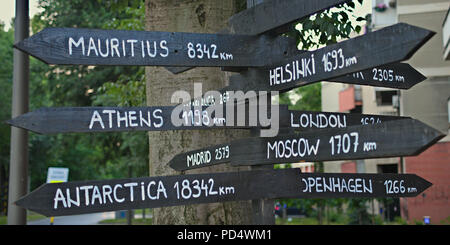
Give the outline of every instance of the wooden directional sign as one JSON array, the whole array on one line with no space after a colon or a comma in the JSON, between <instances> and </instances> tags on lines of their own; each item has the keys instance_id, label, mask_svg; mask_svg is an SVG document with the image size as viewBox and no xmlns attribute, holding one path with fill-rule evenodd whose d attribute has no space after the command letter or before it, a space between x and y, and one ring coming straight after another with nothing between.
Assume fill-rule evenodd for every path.
<instances>
[{"instance_id":1,"label":"wooden directional sign","mask_svg":"<svg viewBox=\"0 0 450 245\"><path fill-rule=\"evenodd\" d=\"M345 128L351 126L379 124L388 121L407 119L411 119L408 117L365 114L348 113L326 112L305 111L293 110L288 110L286 114L284 111L280 110L280 127L286 128L299 129L302 131L330 128Z\"/></svg>"},{"instance_id":2,"label":"wooden directional sign","mask_svg":"<svg viewBox=\"0 0 450 245\"><path fill-rule=\"evenodd\" d=\"M17 48L49 64L98 65L130 65L153 66L209 66L256 67L263 66L282 56L285 51L284 47L287 39L283 37L278 37L220 34L185 33L181 32L168 32L88 29L76 28L48 28L14 45Z\"/></svg>"},{"instance_id":3,"label":"wooden directional sign","mask_svg":"<svg viewBox=\"0 0 450 245\"><path fill-rule=\"evenodd\" d=\"M227 144L223 144L176 155L169 163L170 167L179 171L226 163L234 165L260 165L282 163L289 163L301 161L325 161L359 159L419 155L423 151L443 137L442 133L414 119L401 119L377 124L360 126L351 126L344 129L323 129L293 134L280 135L270 138L255 138L238 139Z\"/></svg>"},{"instance_id":4,"label":"wooden directional sign","mask_svg":"<svg viewBox=\"0 0 450 245\"><path fill-rule=\"evenodd\" d=\"M287 91L294 88L320 81L328 81L334 78L372 68L382 69L380 66L405 60L409 58L428 40L434 35L434 32L406 24L400 23L379 30L310 52L305 52L298 54L292 53L282 62L274 65L269 68L248 69L239 75L235 75L230 78L230 86L226 89L248 91L252 90L261 91ZM391 87L404 87L403 83L399 81L388 81L395 80L394 72L391 77L388 70L387 81L382 83L379 81L372 85L378 86L384 83L397 83ZM375 74L368 77L376 78L380 75ZM382 77L385 78L384 70L381 70ZM361 84L370 84L368 81Z\"/></svg>"},{"instance_id":5,"label":"wooden directional sign","mask_svg":"<svg viewBox=\"0 0 450 245\"><path fill-rule=\"evenodd\" d=\"M325 173L311 174L303 174L297 169L285 169L283 170L268 170L171 176L108 180L71 182L51 184L45 184L16 202L16 205L47 216L58 216L121 210L183 205L269 198L323 198L346 197L415 197L429 187L431 183L413 174L329 174Z\"/></svg>"},{"instance_id":6,"label":"wooden directional sign","mask_svg":"<svg viewBox=\"0 0 450 245\"><path fill-rule=\"evenodd\" d=\"M409 65L405 63L391 63L393 64L383 65L353 73L348 74L330 79L329 81L334 82L363 85L392 88L401 89L408 89L421 82L427 79L426 77ZM241 81L242 77L238 75L239 76L231 76L230 85L219 90L219 93L225 95L231 92L230 91L243 89L245 90L246 86L245 82ZM205 102L198 98L196 98L190 103L197 104L206 105ZM298 86L308 85L312 83L304 83ZM247 97L251 99L251 96Z\"/></svg>"},{"instance_id":7,"label":"wooden directional sign","mask_svg":"<svg viewBox=\"0 0 450 245\"><path fill-rule=\"evenodd\" d=\"M43 134L81 132L108 132L131 131L151 131L174 130L204 129L221 128L240 128L257 127L261 127L258 120L249 121L248 105L247 107L245 117L242 124L239 124L236 115L238 113L233 113L235 123L229 123L230 117L226 115L227 110L226 106L221 106L223 114L221 117L212 107L194 107L158 106L153 107L72 107L42 108L19 116L7 122L10 125ZM238 112L236 107L233 111ZM255 122L253 125L248 122ZM173 115L175 120L171 119Z\"/></svg>"},{"instance_id":8,"label":"wooden directional sign","mask_svg":"<svg viewBox=\"0 0 450 245\"><path fill-rule=\"evenodd\" d=\"M339 82L351 84L367 85L371 86L380 87L384 87L400 89L409 89L415 85L425 80L427 78L408 64L404 63L394 63L392 64L379 66L354 73L331 79L328 81L335 82Z\"/></svg>"},{"instance_id":9,"label":"wooden directional sign","mask_svg":"<svg viewBox=\"0 0 450 245\"><path fill-rule=\"evenodd\" d=\"M238 110L237 106L228 113L226 106L222 106L222 116L208 107L186 107L179 111L173 106L149 107L76 107L42 108L19 116L9 121L10 125L42 134L82 132L104 132L182 130L222 128L253 128L262 127L260 121L262 116L257 114L253 117L249 114L249 110L259 112L258 108L250 109L249 105L245 105L245 118L241 124L237 118ZM392 120L404 119L407 117L340 113L304 111L287 110L287 106L279 106L279 127L307 130L325 128L343 128L353 125L361 125L379 123ZM172 113L178 115L179 123L172 121ZM266 118L276 120L271 115L271 109L267 108L268 114ZM234 120L229 119L232 112Z\"/></svg>"}]
</instances>

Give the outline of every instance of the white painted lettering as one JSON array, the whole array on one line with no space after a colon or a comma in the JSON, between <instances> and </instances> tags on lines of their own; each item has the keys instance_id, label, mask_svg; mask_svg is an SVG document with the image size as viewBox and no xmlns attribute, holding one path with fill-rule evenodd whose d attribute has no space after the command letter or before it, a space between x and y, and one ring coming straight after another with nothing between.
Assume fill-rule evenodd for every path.
<instances>
[{"instance_id":1,"label":"white painted lettering","mask_svg":"<svg viewBox=\"0 0 450 245\"><path fill-rule=\"evenodd\" d=\"M113 189L113 196L115 201L121 203L125 201L125 199L124 198L118 199L117 194L117 189L119 188L123 188L121 184L116 184Z\"/></svg>"},{"instance_id":2,"label":"white painted lettering","mask_svg":"<svg viewBox=\"0 0 450 245\"><path fill-rule=\"evenodd\" d=\"M129 187L130 197L130 201L133 202L134 200L134 187L138 185L138 183L134 182L130 182L132 183L125 183L124 185L125 187Z\"/></svg>"},{"instance_id":3,"label":"white painted lettering","mask_svg":"<svg viewBox=\"0 0 450 245\"><path fill-rule=\"evenodd\" d=\"M68 40L69 48L69 55L72 55L72 45L76 46L74 47L79 47L81 44L82 53L84 57L85 54L85 49L84 42L84 38L82 37L79 38L78 42L75 42L73 38L71 37L69 37L69 42Z\"/></svg>"},{"instance_id":4,"label":"white painted lettering","mask_svg":"<svg viewBox=\"0 0 450 245\"><path fill-rule=\"evenodd\" d=\"M91 37L89 40L89 44L88 49L87 56L91 56L90 55L91 50L94 50L96 55L97 56L98 56L98 52L96 47L95 44L94 39Z\"/></svg>"},{"instance_id":5,"label":"white painted lettering","mask_svg":"<svg viewBox=\"0 0 450 245\"><path fill-rule=\"evenodd\" d=\"M82 186L81 185L80 190L83 190L85 194L85 205L88 206L90 202L89 201L89 190L93 188L93 186L91 185L87 186Z\"/></svg>"},{"instance_id":6,"label":"white painted lettering","mask_svg":"<svg viewBox=\"0 0 450 245\"><path fill-rule=\"evenodd\" d=\"M96 110L95 110L92 115L91 120L89 125L89 129L92 129L93 126L95 122L101 123L100 124L101 128L104 129L104 124L100 115L98 111Z\"/></svg>"},{"instance_id":7,"label":"white painted lettering","mask_svg":"<svg viewBox=\"0 0 450 245\"><path fill-rule=\"evenodd\" d=\"M67 207L67 205L66 200L62 191L60 188L58 188L55 195L54 202L54 209L57 209L58 207L58 203L60 200L65 208Z\"/></svg>"},{"instance_id":8,"label":"white painted lettering","mask_svg":"<svg viewBox=\"0 0 450 245\"><path fill-rule=\"evenodd\" d=\"M109 115L108 120L109 118L109 128L112 128L113 119L112 118L112 114L116 112L115 110L103 110L102 113L105 114L105 113Z\"/></svg>"}]
</instances>

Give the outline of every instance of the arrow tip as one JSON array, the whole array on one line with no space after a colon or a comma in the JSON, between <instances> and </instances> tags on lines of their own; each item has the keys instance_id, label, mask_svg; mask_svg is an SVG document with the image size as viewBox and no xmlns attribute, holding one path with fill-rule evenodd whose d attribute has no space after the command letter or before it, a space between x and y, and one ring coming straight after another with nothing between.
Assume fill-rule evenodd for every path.
<instances>
[{"instance_id":1,"label":"arrow tip","mask_svg":"<svg viewBox=\"0 0 450 245\"><path fill-rule=\"evenodd\" d=\"M45 52L48 50L49 46L41 46L43 45L41 40L42 38L43 33L46 33L48 28L45 29L35 34L14 44L13 43L13 47L27 54L32 56L37 59L47 64L51 64L45 59L44 51Z\"/></svg>"},{"instance_id":2,"label":"arrow tip","mask_svg":"<svg viewBox=\"0 0 450 245\"><path fill-rule=\"evenodd\" d=\"M409 52L405 57L405 59L408 59L412 57L415 52L419 49L427 42L437 33L434 31L419 27L411 25L404 23L399 23L399 26L404 30L411 32L411 37L412 37L418 41L415 41L415 45Z\"/></svg>"},{"instance_id":3,"label":"arrow tip","mask_svg":"<svg viewBox=\"0 0 450 245\"><path fill-rule=\"evenodd\" d=\"M28 51L25 49L24 40L18 42L14 44L13 43L13 48L15 48L21 51L26 52Z\"/></svg>"},{"instance_id":4,"label":"arrow tip","mask_svg":"<svg viewBox=\"0 0 450 245\"><path fill-rule=\"evenodd\" d=\"M37 133L41 134L45 132L45 127L41 127L40 125L40 121L35 118L33 112L29 112L24 114L23 114L12 119L5 121L5 123L10 125L11 126L24 129L24 130L28 130Z\"/></svg>"},{"instance_id":5,"label":"arrow tip","mask_svg":"<svg viewBox=\"0 0 450 245\"><path fill-rule=\"evenodd\" d=\"M43 207L42 204L42 195L39 194L41 191L46 189L47 184L44 184L39 187L33 191L27 194L14 202L14 204L22 208L33 211L40 214L44 215L48 217L52 215L51 210L45 208L45 204Z\"/></svg>"},{"instance_id":6,"label":"arrow tip","mask_svg":"<svg viewBox=\"0 0 450 245\"><path fill-rule=\"evenodd\" d=\"M424 179L423 180L425 181L425 185L424 190L425 190L432 186L433 184L430 182Z\"/></svg>"},{"instance_id":7,"label":"arrow tip","mask_svg":"<svg viewBox=\"0 0 450 245\"><path fill-rule=\"evenodd\" d=\"M421 153L436 143L441 139L446 136L445 134L438 130L418 120L413 120L413 121L416 125L418 127L422 128L422 139L424 144L422 148L418 149L415 155L417 155Z\"/></svg>"},{"instance_id":8,"label":"arrow tip","mask_svg":"<svg viewBox=\"0 0 450 245\"><path fill-rule=\"evenodd\" d=\"M20 207L25 208L26 208L25 199L27 197L23 197L18 200L14 202L14 204Z\"/></svg>"},{"instance_id":9,"label":"arrow tip","mask_svg":"<svg viewBox=\"0 0 450 245\"><path fill-rule=\"evenodd\" d=\"M170 160L168 164L169 166L170 167L176 171L182 171L185 169L180 168L179 164L175 164L177 163L177 158L180 158L180 154L176 155Z\"/></svg>"}]
</instances>

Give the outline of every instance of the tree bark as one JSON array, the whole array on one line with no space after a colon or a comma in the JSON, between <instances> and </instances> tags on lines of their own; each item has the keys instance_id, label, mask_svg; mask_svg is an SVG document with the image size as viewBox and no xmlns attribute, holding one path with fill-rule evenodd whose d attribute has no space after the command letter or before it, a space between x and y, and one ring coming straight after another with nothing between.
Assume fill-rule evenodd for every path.
<instances>
[{"instance_id":1,"label":"tree bark","mask_svg":"<svg viewBox=\"0 0 450 245\"><path fill-rule=\"evenodd\" d=\"M209 33L216 33L225 27L228 19L236 12L235 1L210 0L182 1L154 0L146 0L146 30ZM239 168L233 168L226 165L220 165L192 170L181 173L170 168L167 163L177 154L216 144L225 143L237 138L250 135L248 131L240 130L223 130L211 129L207 130L171 131L149 132L149 158L150 176L155 176L218 172L248 170L248 167ZM202 91L217 90L227 85L229 74L220 70L220 68L196 68L180 74L174 75L162 67L146 67L146 85L147 105L152 106L161 105L171 105L171 95L178 90L183 90L189 92L193 98L194 83L202 83ZM159 208L154 209L153 224L251 224L251 201L242 202L231 202Z\"/></svg>"}]
</instances>

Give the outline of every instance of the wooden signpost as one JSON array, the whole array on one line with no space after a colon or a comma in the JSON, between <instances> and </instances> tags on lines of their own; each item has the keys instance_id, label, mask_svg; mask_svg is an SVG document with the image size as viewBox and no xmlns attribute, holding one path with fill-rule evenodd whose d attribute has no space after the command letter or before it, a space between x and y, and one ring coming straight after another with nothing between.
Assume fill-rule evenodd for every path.
<instances>
[{"instance_id":1,"label":"wooden signpost","mask_svg":"<svg viewBox=\"0 0 450 245\"><path fill-rule=\"evenodd\" d=\"M406 24L400 23L382 29L313 51L309 52L303 52L299 54L289 54L285 61L277 64L273 64L270 68L255 68L244 71L239 75L230 76L230 85L226 90L259 91L279 91L283 92L301 86L321 81L333 80L333 78L377 67L377 71L382 68L380 66L408 59L427 41L434 35L434 32ZM401 81L395 81L395 73L390 76L388 71L386 83L398 83L398 86L403 86ZM384 84L378 81L374 85ZM384 83L384 74L382 74L383 80ZM374 74L368 77L374 77ZM366 82L362 84L371 84ZM385 73L382 69L381 73Z\"/></svg>"},{"instance_id":2,"label":"wooden signpost","mask_svg":"<svg viewBox=\"0 0 450 245\"><path fill-rule=\"evenodd\" d=\"M284 128L297 129L301 131L316 131L317 129L334 128L338 129L345 128L350 126L367 125L377 124L389 121L405 119L412 119L408 117L365 114L348 113L326 112L303 111L295 110L288 110L287 115L280 110L280 126Z\"/></svg>"},{"instance_id":3,"label":"wooden signpost","mask_svg":"<svg viewBox=\"0 0 450 245\"><path fill-rule=\"evenodd\" d=\"M47 28L13 46L49 64L86 65L126 65L149 66L184 66L191 65L209 67L260 67L279 62L288 48L289 40L283 37L256 36L244 35L167 32L145 31L109 30L72 28Z\"/></svg>"},{"instance_id":4,"label":"wooden signpost","mask_svg":"<svg viewBox=\"0 0 450 245\"><path fill-rule=\"evenodd\" d=\"M409 89L415 85L427 79L426 77L408 64L404 63L391 63L393 64L379 66L353 73L346 74L342 76L329 79L330 82L335 82L360 85L364 85L400 89ZM243 79L239 76L231 76L230 85L219 90L219 93L225 95L232 91L241 89L246 90L247 84L239 79ZM207 104L204 99L196 98L192 100L191 104L196 104L206 106ZM305 86L314 83L314 81L308 83L304 83L298 86ZM249 94L248 98L253 98ZM243 102L238 100L235 102Z\"/></svg>"},{"instance_id":5,"label":"wooden signpost","mask_svg":"<svg viewBox=\"0 0 450 245\"><path fill-rule=\"evenodd\" d=\"M284 170L265 170L219 173L151 177L96 181L85 181L49 184L45 184L16 202L19 206L47 216L58 216L131 209L148 208L183 205L269 198L327 198L350 197L415 197L429 187L431 183L413 174L358 174L302 173L297 169L286 169Z\"/></svg>"},{"instance_id":6,"label":"wooden signpost","mask_svg":"<svg viewBox=\"0 0 450 245\"><path fill-rule=\"evenodd\" d=\"M42 134L92 132L150 131L227 128L261 128L259 115L255 114L257 118L250 119L249 110L259 111L259 108L250 108L246 104L244 124L239 123L237 116L238 108L236 107L232 110L234 119L231 121L225 105L221 107L223 115L217 116L216 112L207 107L187 107L177 112L175 106L147 107L68 107L42 108L22 115L7 122L11 125ZM279 127L306 130L329 128L344 128L348 126L372 124L394 120L405 119L408 117L341 113L305 111L288 110L286 106L277 106L279 111L279 120L271 123L279 123ZM172 113L176 114L181 124L177 124L172 121ZM267 118L273 118L269 114Z\"/></svg>"},{"instance_id":7,"label":"wooden signpost","mask_svg":"<svg viewBox=\"0 0 450 245\"><path fill-rule=\"evenodd\" d=\"M306 132L300 132L296 134L279 135L271 138L262 138L256 137L236 140L231 142L176 155L169 163L172 168L178 171L198 168L225 163L238 166L247 165L260 165L282 163L289 163L301 161L325 161L359 159L418 155L444 136L442 133L414 119L402 119L377 124L360 126L351 126L344 129L325 129Z\"/></svg>"},{"instance_id":8,"label":"wooden signpost","mask_svg":"<svg viewBox=\"0 0 450 245\"><path fill-rule=\"evenodd\" d=\"M49 216L56 216L120 210L245 200L255 200L254 213L262 212L263 200L279 198L400 197L415 197L432 184L414 174L362 174L302 173L297 169L271 170L253 169L278 163L376 158L417 155L442 138L442 133L416 120L406 117L288 110L287 106L279 106L279 125L282 133L272 138L253 137L180 154L169 161L169 166L178 171L182 171L225 163L237 166L247 165L254 166L251 171L152 177L45 184L16 202L21 207ZM351 0L269 0L257 5L233 16L229 21L229 28L218 34L83 29L77 28L48 28L13 46L49 64L169 66L172 72L177 73L197 66L222 67L226 70L240 71L239 75L231 76L229 86L219 91L222 96L228 91L284 91L321 81L326 81L403 89L408 89L426 78L408 64L398 62L408 59L435 34L431 31L401 23L313 51L298 51L292 39L278 35L292 27L291 23L320 11ZM225 128L262 128L260 115L253 113L256 109L247 104L244 123L240 124L235 112L228 116L226 106L240 106L233 100L229 103L221 97L223 115L199 103L193 103L182 110L175 106L133 107L80 107L44 108L16 117L6 123L42 134L84 132L143 131Z\"/></svg>"},{"instance_id":9,"label":"wooden signpost","mask_svg":"<svg viewBox=\"0 0 450 245\"><path fill-rule=\"evenodd\" d=\"M331 82L338 82L352 84L365 85L379 87L383 87L399 89L409 89L415 85L427 79L426 77L419 72L408 64L406 63L391 63L393 64L379 66L361 71L330 79L328 80Z\"/></svg>"}]
</instances>

